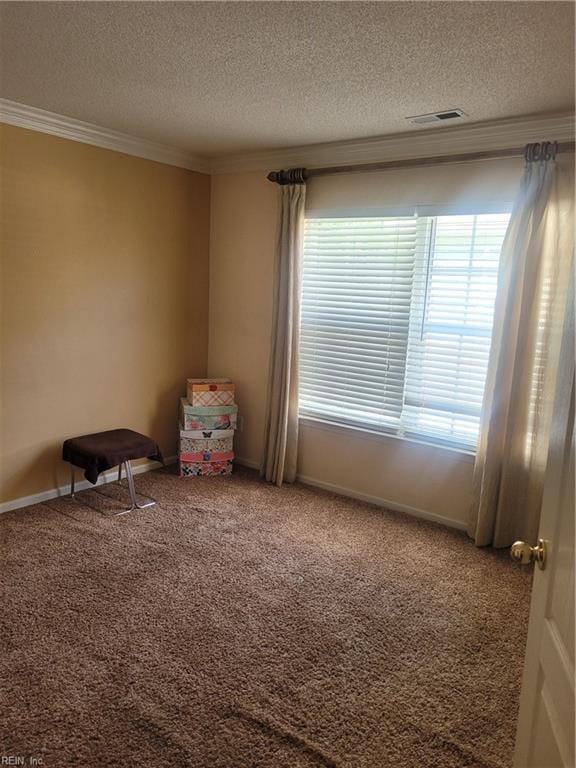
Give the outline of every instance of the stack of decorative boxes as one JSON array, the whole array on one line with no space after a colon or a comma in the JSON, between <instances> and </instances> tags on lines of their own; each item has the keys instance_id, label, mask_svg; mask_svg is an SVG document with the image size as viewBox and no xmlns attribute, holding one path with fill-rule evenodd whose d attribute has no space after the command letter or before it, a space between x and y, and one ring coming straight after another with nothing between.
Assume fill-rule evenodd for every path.
<instances>
[{"instance_id":1,"label":"stack of decorative boxes","mask_svg":"<svg viewBox=\"0 0 576 768\"><path fill-rule=\"evenodd\" d=\"M237 406L234 401L235 385L228 379L187 379L187 397L181 399L180 410L179 457L180 476L219 475L232 474L233 447L233 438L237 420Z\"/></svg>"}]
</instances>

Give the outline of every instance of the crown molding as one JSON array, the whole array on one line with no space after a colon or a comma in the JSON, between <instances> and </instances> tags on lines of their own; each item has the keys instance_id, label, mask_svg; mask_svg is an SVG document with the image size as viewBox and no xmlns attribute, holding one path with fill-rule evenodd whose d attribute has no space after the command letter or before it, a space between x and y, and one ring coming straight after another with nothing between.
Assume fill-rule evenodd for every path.
<instances>
[{"instance_id":1,"label":"crown molding","mask_svg":"<svg viewBox=\"0 0 576 768\"><path fill-rule=\"evenodd\" d=\"M0 122L49 134L178 167L209 174L237 173L295 167L317 168L328 165L364 163L520 147L529 142L547 140L570 141L574 139L575 121L573 113L548 116L529 116L449 127L445 125L426 129L416 129L403 133L365 139L317 144L208 158L199 157L173 147L145 140L51 112L0 98Z\"/></svg>"},{"instance_id":2,"label":"crown molding","mask_svg":"<svg viewBox=\"0 0 576 768\"><path fill-rule=\"evenodd\" d=\"M529 116L482 123L467 124L451 127L443 126L366 139L310 145L269 151L225 156L211 159L210 172L215 174L262 171L293 167L319 168L323 166L343 164L356 164L483 151L520 147L527 143L545 140L570 141L574 139L575 122L573 113L551 116Z\"/></svg>"},{"instance_id":3,"label":"crown molding","mask_svg":"<svg viewBox=\"0 0 576 768\"><path fill-rule=\"evenodd\" d=\"M135 137L86 122L5 99L0 99L0 122L111 150L157 162L204 173L210 172L210 163L206 159L194 156L182 150Z\"/></svg>"}]
</instances>

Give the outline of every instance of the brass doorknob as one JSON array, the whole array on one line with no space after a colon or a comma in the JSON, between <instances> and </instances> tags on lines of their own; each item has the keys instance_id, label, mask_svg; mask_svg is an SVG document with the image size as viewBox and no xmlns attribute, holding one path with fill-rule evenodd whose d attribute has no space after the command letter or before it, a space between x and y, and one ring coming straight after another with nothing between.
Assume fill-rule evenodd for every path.
<instances>
[{"instance_id":1,"label":"brass doorknob","mask_svg":"<svg viewBox=\"0 0 576 768\"><path fill-rule=\"evenodd\" d=\"M510 554L512 559L519 564L527 564L536 562L541 571L545 569L547 552L545 540L539 538L537 546L531 546L523 541L515 541L511 547Z\"/></svg>"}]
</instances>

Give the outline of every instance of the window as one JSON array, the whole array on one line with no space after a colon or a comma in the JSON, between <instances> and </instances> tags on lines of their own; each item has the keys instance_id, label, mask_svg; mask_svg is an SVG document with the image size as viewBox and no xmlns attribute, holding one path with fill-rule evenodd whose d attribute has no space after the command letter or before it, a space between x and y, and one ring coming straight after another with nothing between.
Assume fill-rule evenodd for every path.
<instances>
[{"instance_id":1,"label":"window","mask_svg":"<svg viewBox=\"0 0 576 768\"><path fill-rule=\"evenodd\" d=\"M475 449L488 360L500 252L510 214L493 214L354 218L311 218L306 221L304 248L300 354L300 415L450 444L468 450Z\"/></svg>"}]
</instances>

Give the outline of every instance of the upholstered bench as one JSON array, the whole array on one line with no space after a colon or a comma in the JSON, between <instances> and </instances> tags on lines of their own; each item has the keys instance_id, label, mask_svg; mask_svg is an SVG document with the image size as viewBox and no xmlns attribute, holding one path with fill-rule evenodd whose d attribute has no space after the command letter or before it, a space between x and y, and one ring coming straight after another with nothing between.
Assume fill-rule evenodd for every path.
<instances>
[{"instance_id":1,"label":"upholstered bench","mask_svg":"<svg viewBox=\"0 0 576 768\"><path fill-rule=\"evenodd\" d=\"M96 484L100 473L118 465L118 482L121 483L123 464L125 469L131 501L131 507L116 514L125 514L136 509L142 509L152 506L156 503L153 499L141 506L137 501L132 470L130 462L135 459L146 458L162 462L164 461L157 443L150 438L129 429L117 429L68 439L63 444L62 459L71 464L71 497L75 499L75 467L83 468L85 477L91 484Z\"/></svg>"}]
</instances>

